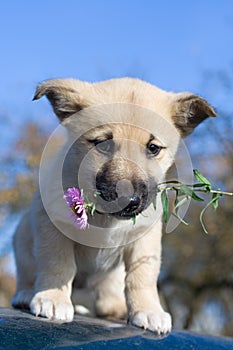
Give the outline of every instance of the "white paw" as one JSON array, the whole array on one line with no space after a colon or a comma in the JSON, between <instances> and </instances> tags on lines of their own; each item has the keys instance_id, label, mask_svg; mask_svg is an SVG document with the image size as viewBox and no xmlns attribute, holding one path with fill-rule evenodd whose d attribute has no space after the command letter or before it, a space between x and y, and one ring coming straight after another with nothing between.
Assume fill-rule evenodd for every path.
<instances>
[{"instance_id":1,"label":"white paw","mask_svg":"<svg viewBox=\"0 0 233 350\"><path fill-rule=\"evenodd\" d=\"M140 327L149 330L158 334L165 334L171 331L172 325L171 317L170 314L165 312L161 310L155 312L149 311L139 311L128 321L132 324L138 327Z\"/></svg>"},{"instance_id":2,"label":"white paw","mask_svg":"<svg viewBox=\"0 0 233 350\"><path fill-rule=\"evenodd\" d=\"M59 291L54 291L48 290L50 291L45 291L36 293L31 302L30 305L31 312L37 316L42 316L51 319L61 321L69 322L73 320L74 313L74 309L72 304L69 298L65 295Z\"/></svg>"}]
</instances>

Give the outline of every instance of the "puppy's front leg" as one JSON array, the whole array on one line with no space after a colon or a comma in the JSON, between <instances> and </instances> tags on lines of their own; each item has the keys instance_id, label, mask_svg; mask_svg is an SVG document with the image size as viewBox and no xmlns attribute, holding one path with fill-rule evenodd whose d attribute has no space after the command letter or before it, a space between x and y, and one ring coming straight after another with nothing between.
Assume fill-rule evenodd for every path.
<instances>
[{"instance_id":1,"label":"puppy's front leg","mask_svg":"<svg viewBox=\"0 0 233 350\"><path fill-rule=\"evenodd\" d=\"M131 324L141 327L160 334L169 332L171 329L171 316L162 309L159 298L157 288L157 280L160 268L161 242L161 224L158 223L152 230L126 248L125 253L126 276L125 283L125 291L128 310L128 319Z\"/></svg>"},{"instance_id":2,"label":"puppy's front leg","mask_svg":"<svg viewBox=\"0 0 233 350\"><path fill-rule=\"evenodd\" d=\"M51 223L47 223L39 233L35 241L35 251L37 266L37 276L35 284L35 294L30 304L31 313L52 319L66 321L70 321L73 319L74 309L71 300L71 292L72 284L76 271L76 265L75 265L73 241L69 239L54 228Z\"/></svg>"}]
</instances>

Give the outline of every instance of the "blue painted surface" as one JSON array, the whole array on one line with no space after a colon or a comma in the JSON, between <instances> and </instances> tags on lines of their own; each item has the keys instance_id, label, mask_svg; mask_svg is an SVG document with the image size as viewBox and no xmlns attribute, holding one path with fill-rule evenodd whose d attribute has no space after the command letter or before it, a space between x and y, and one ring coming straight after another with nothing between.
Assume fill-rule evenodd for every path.
<instances>
[{"instance_id":1,"label":"blue painted surface","mask_svg":"<svg viewBox=\"0 0 233 350\"><path fill-rule=\"evenodd\" d=\"M52 349L73 350L95 350L106 349L133 350L133 349L158 350L233 350L233 339L202 336L197 335L186 332L173 332L165 337L159 337L154 334L135 327L125 325L124 323L116 323L95 319L80 317L75 317L74 321L70 323L64 323L52 322L41 318L37 318L27 313L18 310L4 309L0 309L0 350L48 350Z\"/></svg>"},{"instance_id":2,"label":"blue painted surface","mask_svg":"<svg viewBox=\"0 0 233 350\"><path fill-rule=\"evenodd\" d=\"M122 339L111 340L103 341L91 342L77 346L71 346L61 348L65 350L77 349L82 350L118 349L125 350L137 349L154 350L166 350L170 349L175 350L214 350L233 349L233 342L217 338L203 337L196 335L188 333L177 332L173 332L165 338L161 339L151 339L146 336L139 336Z\"/></svg>"}]
</instances>

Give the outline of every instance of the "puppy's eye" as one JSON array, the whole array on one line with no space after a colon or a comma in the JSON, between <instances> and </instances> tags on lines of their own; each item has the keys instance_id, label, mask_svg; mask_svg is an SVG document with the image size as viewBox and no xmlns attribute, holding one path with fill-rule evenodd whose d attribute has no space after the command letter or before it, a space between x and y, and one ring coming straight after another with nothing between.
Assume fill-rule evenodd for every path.
<instances>
[{"instance_id":1,"label":"puppy's eye","mask_svg":"<svg viewBox=\"0 0 233 350\"><path fill-rule=\"evenodd\" d=\"M94 143L96 148L100 153L109 154L114 152L114 141L111 139L107 140L95 140L95 142Z\"/></svg>"},{"instance_id":2,"label":"puppy's eye","mask_svg":"<svg viewBox=\"0 0 233 350\"><path fill-rule=\"evenodd\" d=\"M159 146L154 143L150 143L147 145L148 155L148 156L153 157L158 155L163 147Z\"/></svg>"}]
</instances>

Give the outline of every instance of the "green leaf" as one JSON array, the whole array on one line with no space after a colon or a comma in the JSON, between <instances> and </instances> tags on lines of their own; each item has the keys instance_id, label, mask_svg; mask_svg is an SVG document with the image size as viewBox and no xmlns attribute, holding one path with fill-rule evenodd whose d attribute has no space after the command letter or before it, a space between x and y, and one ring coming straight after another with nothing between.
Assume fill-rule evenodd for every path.
<instances>
[{"instance_id":1,"label":"green leaf","mask_svg":"<svg viewBox=\"0 0 233 350\"><path fill-rule=\"evenodd\" d=\"M133 225L135 225L136 221L136 215L135 215L131 217L132 221L133 221Z\"/></svg>"},{"instance_id":2,"label":"green leaf","mask_svg":"<svg viewBox=\"0 0 233 350\"><path fill-rule=\"evenodd\" d=\"M218 204L218 201L221 196L221 194L216 194L214 193L212 198L207 204L201 212L200 215L200 222L205 233L208 234L208 232L206 228L203 220L203 216L205 212L210 205L212 205L217 208Z\"/></svg>"},{"instance_id":3,"label":"green leaf","mask_svg":"<svg viewBox=\"0 0 233 350\"><path fill-rule=\"evenodd\" d=\"M204 201L204 199L196 195L196 194L193 190L192 195L191 197L193 197L191 198L197 201Z\"/></svg>"},{"instance_id":4,"label":"green leaf","mask_svg":"<svg viewBox=\"0 0 233 350\"><path fill-rule=\"evenodd\" d=\"M186 195L190 197L192 197L192 194L193 192L191 188L184 184L181 184L180 189L180 194L182 194Z\"/></svg>"},{"instance_id":5,"label":"green leaf","mask_svg":"<svg viewBox=\"0 0 233 350\"><path fill-rule=\"evenodd\" d=\"M153 199L153 203L152 201L154 209L156 210L157 206L157 197L156 195Z\"/></svg>"},{"instance_id":6,"label":"green leaf","mask_svg":"<svg viewBox=\"0 0 233 350\"><path fill-rule=\"evenodd\" d=\"M177 188L173 187L173 189L175 192L175 202L174 200L175 207L177 205L179 196L179 192Z\"/></svg>"},{"instance_id":7,"label":"green leaf","mask_svg":"<svg viewBox=\"0 0 233 350\"><path fill-rule=\"evenodd\" d=\"M207 186L205 184L201 183L196 183L192 185L194 189L195 188L201 188Z\"/></svg>"},{"instance_id":8,"label":"green leaf","mask_svg":"<svg viewBox=\"0 0 233 350\"><path fill-rule=\"evenodd\" d=\"M184 194L184 195L188 196L197 201L203 201L205 200L198 196L197 196L193 190L193 189L188 186L184 184L183 183L180 187L180 194Z\"/></svg>"},{"instance_id":9,"label":"green leaf","mask_svg":"<svg viewBox=\"0 0 233 350\"><path fill-rule=\"evenodd\" d=\"M221 194L213 193L212 198L212 204L215 210L219 207L218 206L219 202L218 202L221 196L222 196Z\"/></svg>"},{"instance_id":10,"label":"green leaf","mask_svg":"<svg viewBox=\"0 0 233 350\"><path fill-rule=\"evenodd\" d=\"M204 212L205 212L209 205L207 203L207 206L201 211L200 216L200 222L203 229L206 234L208 234L208 232L205 226L203 219Z\"/></svg>"},{"instance_id":11,"label":"green leaf","mask_svg":"<svg viewBox=\"0 0 233 350\"><path fill-rule=\"evenodd\" d=\"M185 220L180 217L177 213L173 212L172 211L172 215L182 222L183 224L188 225L189 225Z\"/></svg>"},{"instance_id":12,"label":"green leaf","mask_svg":"<svg viewBox=\"0 0 233 350\"><path fill-rule=\"evenodd\" d=\"M169 210L169 204L166 190L164 190L161 194L161 198L163 210L163 217L165 224L168 220Z\"/></svg>"},{"instance_id":13,"label":"green leaf","mask_svg":"<svg viewBox=\"0 0 233 350\"><path fill-rule=\"evenodd\" d=\"M177 180L168 180L170 181L165 181L158 184L158 186L166 184L182 184Z\"/></svg>"},{"instance_id":14,"label":"green leaf","mask_svg":"<svg viewBox=\"0 0 233 350\"><path fill-rule=\"evenodd\" d=\"M194 176L198 182L199 182L206 185L211 188L211 184L207 178L203 175L196 169L193 170Z\"/></svg>"},{"instance_id":15,"label":"green leaf","mask_svg":"<svg viewBox=\"0 0 233 350\"><path fill-rule=\"evenodd\" d=\"M189 197L187 196L184 197L180 200L179 201L177 195L176 197L174 211L172 213L173 217L174 216L182 222L183 224L188 225L188 224L185 220L181 218L178 212L178 208L185 204L189 199Z\"/></svg>"},{"instance_id":16,"label":"green leaf","mask_svg":"<svg viewBox=\"0 0 233 350\"><path fill-rule=\"evenodd\" d=\"M176 204L174 209L177 214L177 209L184 204L190 199L188 198L187 196L183 198L179 201L177 200Z\"/></svg>"},{"instance_id":17,"label":"green leaf","mask_svg":"<svg viewBox=\"0 0 233 350\"><path fill-rule=\"evenodd\" d=\"M91 212L90 212L92 216L93 216L96 209L96 205L94 203L91 208Z\"/></svg>"},{"instance_id":18,"label":"green leaf","mask_svg":"<svg viewBox=\"0 0 233 350\"><path fill-rule=\"evenodd\" d=\"M94 197L97 197L101 195L101 192L97 191L94 193Z\"/></svg>"}]
</instances>

